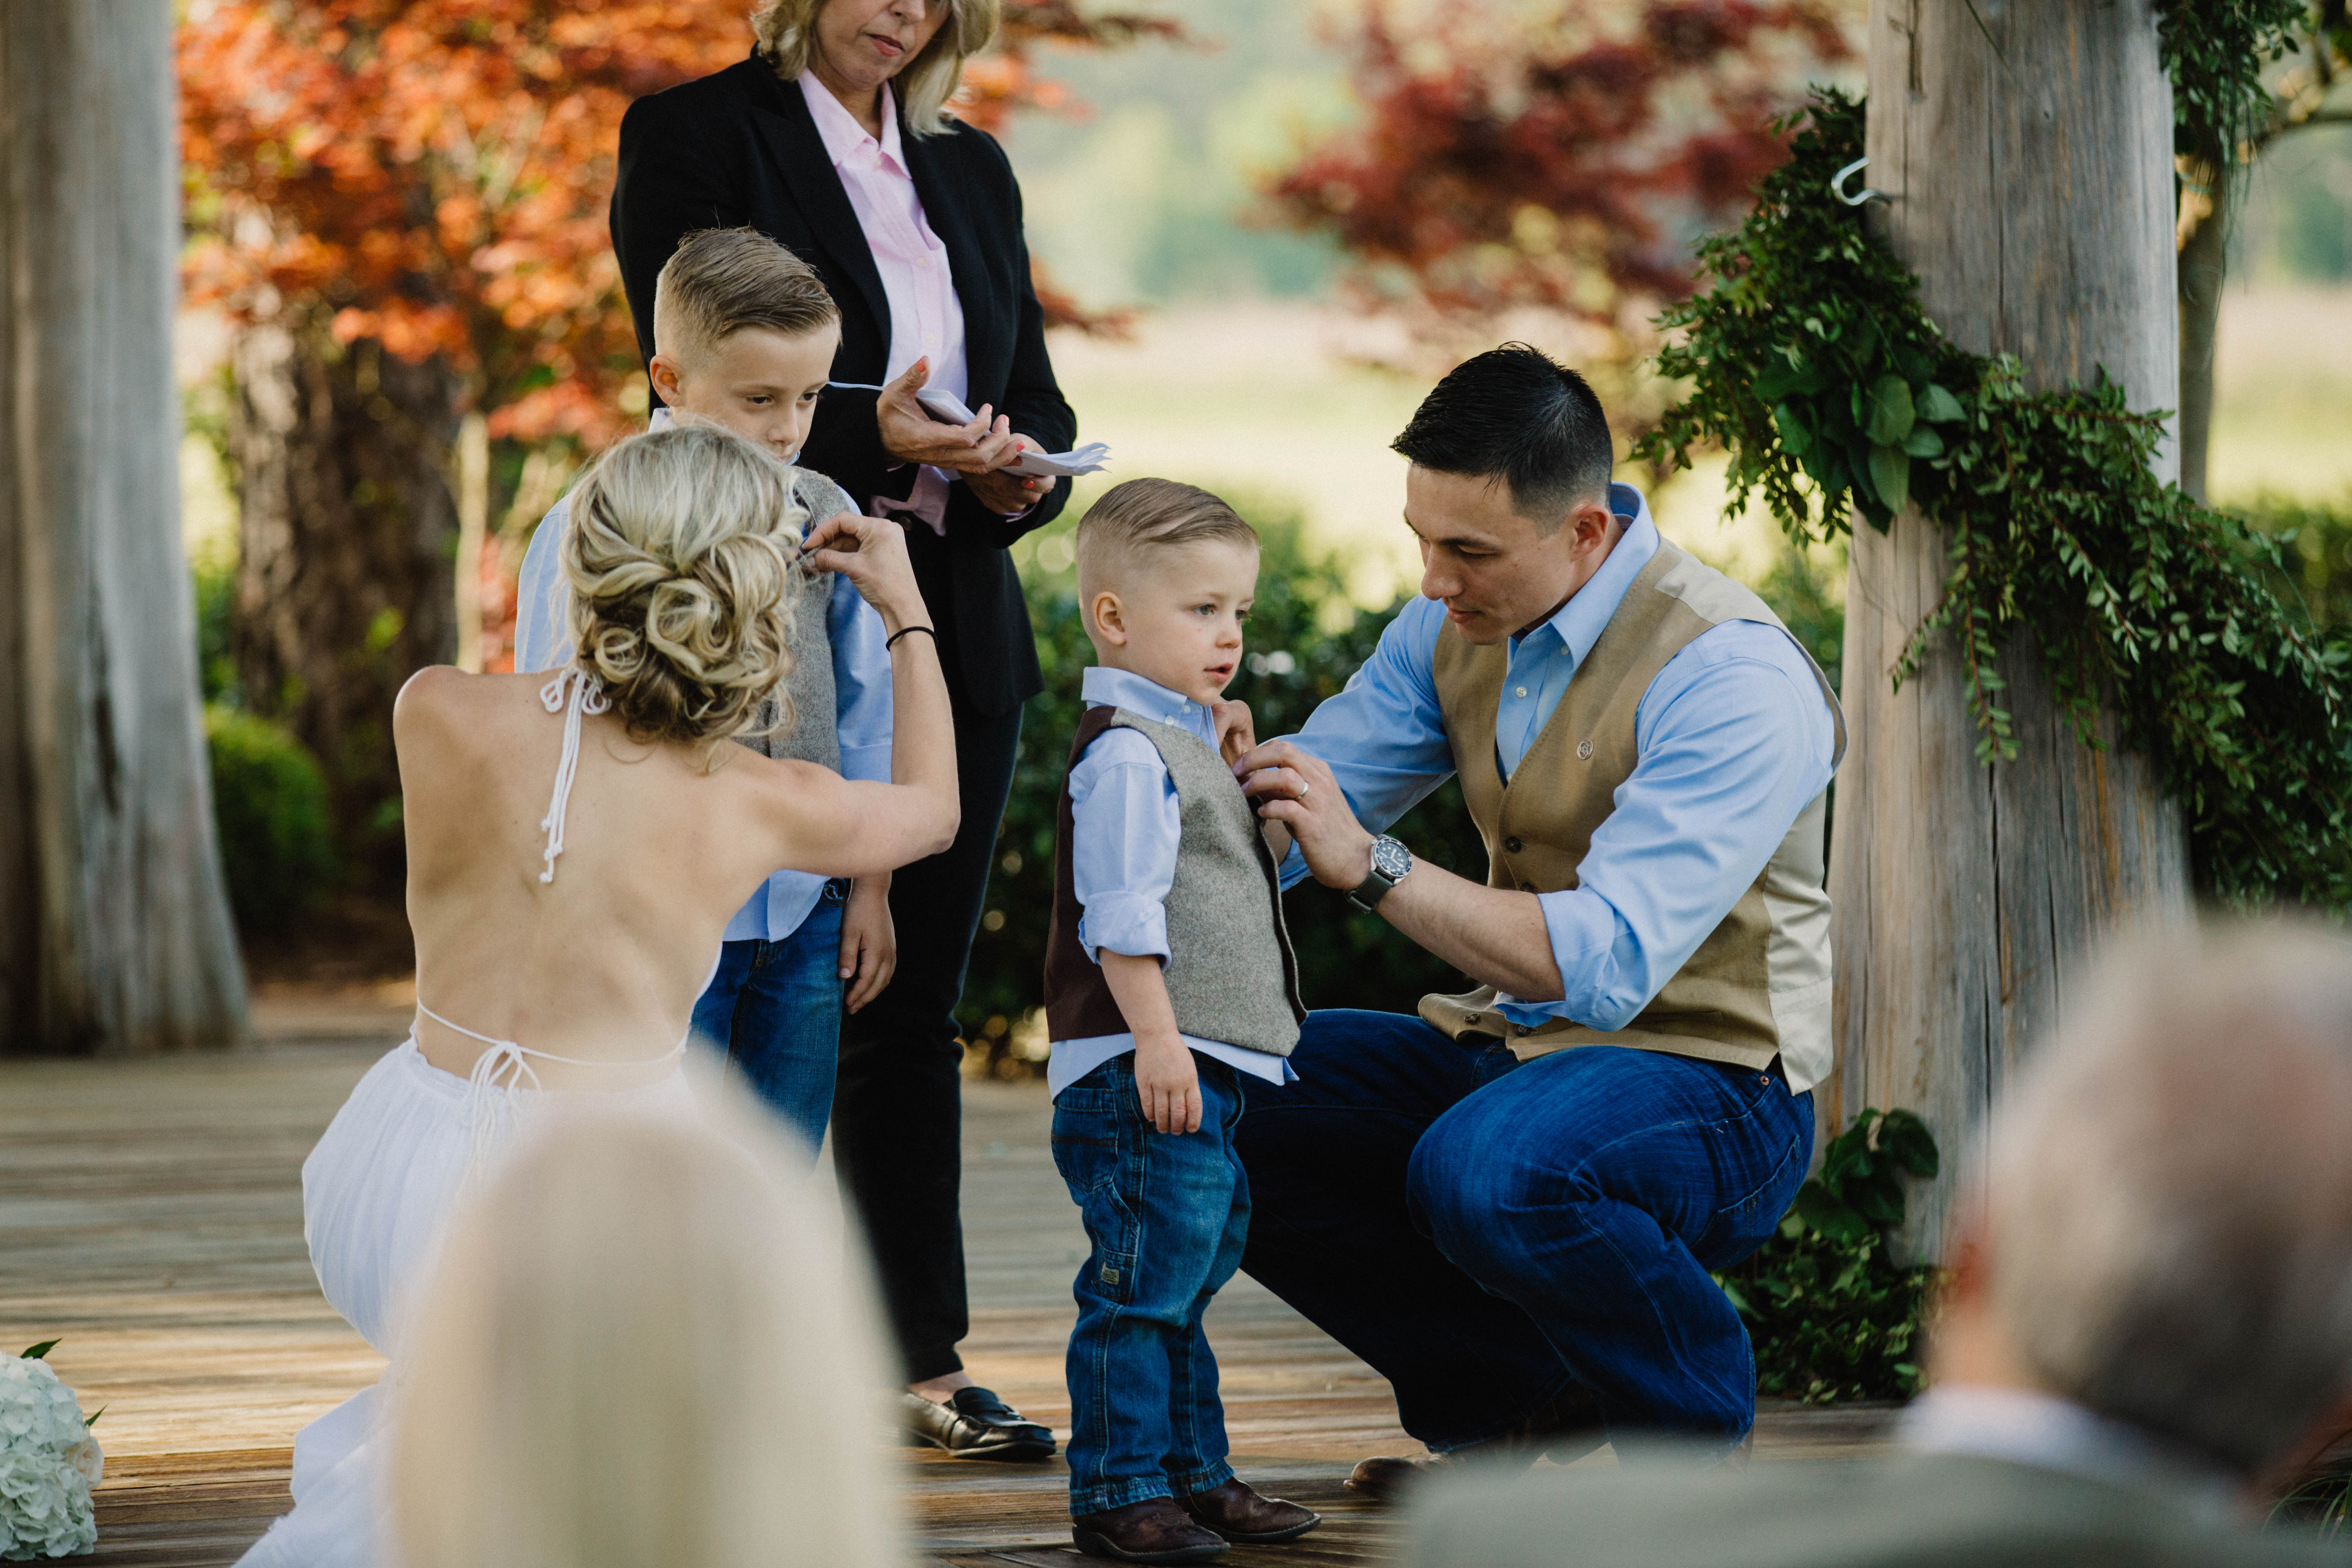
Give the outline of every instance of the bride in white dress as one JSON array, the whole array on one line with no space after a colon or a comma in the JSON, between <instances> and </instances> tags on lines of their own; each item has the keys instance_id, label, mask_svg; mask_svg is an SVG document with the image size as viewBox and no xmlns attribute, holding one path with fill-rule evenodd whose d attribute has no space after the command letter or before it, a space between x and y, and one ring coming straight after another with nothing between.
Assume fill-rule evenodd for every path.
<instances>
[{"instance_id":1,"label":"bride in white dress","mask_svg":"<svg viewBox=\"0 0 2352 1568\"><path fill-rule=\"evenodd\" d=\"M402 1333L405 1297L428 1272L457 1193L560 1097L596 1094L601 1108L659 1117L692 1112L681 1064L688 1023L732 912L779 868L838 878L879 874L945 848L959 815L950 714L927 615L897 524L840 513L811 530L786 466L730 432L696 426L635 437L606 452L574 489L562 563L572 588L574 663L551 678L422 670L404 689L393 715L402 780L420 1007L410 1037L369 1070L304 1164L306 1237L326 1299L392 1363L382 1382L305 1427L295 1441L292 1510L244 1557L242 1568L373 1568L379 1562L381 1396L415 1351ZM790 573L841 572L878 612L890 637L895 721L892 783L864 783L724 742L753 730L789 671Z\"/></svg>"}]
</instances>

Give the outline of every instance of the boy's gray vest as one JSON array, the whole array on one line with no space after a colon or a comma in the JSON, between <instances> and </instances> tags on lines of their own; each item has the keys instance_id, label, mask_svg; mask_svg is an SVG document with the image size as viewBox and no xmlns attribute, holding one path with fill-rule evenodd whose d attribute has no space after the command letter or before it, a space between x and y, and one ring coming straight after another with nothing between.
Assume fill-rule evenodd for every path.
<instances>
[{"instance_id":1,"label":"boy's gray vest","mask_svg":"<svg viewBox=\"0 0 2352 1568\"><path fill-rule=\"evenodd\" d=\"M782 691L792 703L793 721L788 728L739 737L740 743L772 758L790 758L816 763L839 773L841 762L837 733L837 700L827 615L835 581L832 574L796 571L793 580L797 598L789 643L793 661ZM835 482L812 470L794 468L795 497L809 508L804 526L809 529L835 513L858 510ZM781 702L772 697L761 714L762 726L781 720Z\"/></svg>"},{"instance_id":2,"label":"boy's gray vest","mask_svg":"<svg viewBox=\"0 0 2352 1568\"><path fill-rule=\"evenodd\" d=\"M1069 757L1073 767L1097 737L1112 727L1132 729L1154 744L1167 766L1180 803L1181 837L1176 870L1165 904L1170 956L1162 974L1181 1034L1286 1058L1294 1050L1305 1012L1297 998L1295 961L1283 918L1277 872L1247 796L1215 751L1191 731L1113 707L1097 705L1084 714ZM1055 900L1046 960L1045 990L1049 1038L1059 1041L1131 1032L1099 967L1079 942L1078 927L1084 910L1076 895L1072 858L1073 804L1066 778L1059 804Z\"/></svg>"}]
</instances>

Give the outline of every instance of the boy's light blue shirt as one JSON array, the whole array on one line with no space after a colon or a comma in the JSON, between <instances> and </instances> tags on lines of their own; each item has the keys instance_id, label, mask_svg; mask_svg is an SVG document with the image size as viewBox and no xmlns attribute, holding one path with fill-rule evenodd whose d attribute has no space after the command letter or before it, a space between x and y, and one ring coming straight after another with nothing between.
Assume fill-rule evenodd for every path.
<instances>
[{"instance_id":1,"label":"boy's light blue shirt","mask_svg":"<svg viewBox=\"0 0 2352 1568\"><path fill-rule=\"evenodd\" d=\"M1150 739L1130 729L1112 729L1100 734L1071 769L1068 782L1073 808L1072 865L1076 895L1083 910L1078 937L1089 959L1100 963L1099 951L1169 959L1165 900L1173 882L1181 835L1180 800L1165 763ZM1113 706L1189 731L1214 749L1217 736L1210 709L1133 672L1096 666L1082 674L1082 696L1087 707ZM1049 1094L1055 1095L1107 1061L1136 1048L1131 1032L1052 1042L1048 1071ZM1184 1035L1179 1037L1193 1050L1277 1085L1297 1079L1286 1058Z\"/></svg>"},{"instance_id":2,"label":"boy's light blue shirt","mask_svg":"<svg viewBox=\"0 0 2352 1568\"><path fill-rule=\"evenodd\" d=\"M892 690L883 624L845 576L835 575L826 605L836 697L836 730L844 777L887 784L891 777ZM573 651L568 634L568 591L558 567L558 546L568 519L568 497L552 506L534 533L519 573L516 670L533 673L568 663ZM782 940L795 931L815 908L826 879L805 871L777 871L730 921L722 940Z\"/></svg>"},{"instance_id":3,"label":"boy's light blue shirt","mask_svg":"<svg viewBox=\"0 0 2352 1568\"><path fill-rule=\"evenodd\" d=\"M1729 911L1835 770L1835 726L1809 658L1783 630L1765 623L1734 620L1705 631L1667 661L1636 708L1637 763L1579 867L1579 887L1538 896L1565 992L1559 1002L1504 1002L1499 1010L1525 1026L1563 1017L1605 1032L1630 1024ZM1445 617L1441 603L1419 598L1400 613L1344 689L1318 707L1294 742L1331 766L1358 819L1376 833L1391 824L1455 772L1433 679L1433 651ZM1496 722L1497 763L1507 780L1530 748L1639 572L1655 555L1661 539L1639 490L1612 483L1610 505L1626 527L1601 569L1558 613L1526 637L1513 639ZM1295 846L1283 866L1286 888L1307 873Z\"/></svg>"}]
</instances>

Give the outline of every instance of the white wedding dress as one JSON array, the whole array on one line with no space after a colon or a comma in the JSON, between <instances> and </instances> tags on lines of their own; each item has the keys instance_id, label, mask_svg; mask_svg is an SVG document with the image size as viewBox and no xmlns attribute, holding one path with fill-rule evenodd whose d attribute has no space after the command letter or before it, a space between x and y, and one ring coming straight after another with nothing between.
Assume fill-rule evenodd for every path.
<instances>
[{"instance_id":1,"label":"white wedding dress","mask_svg":"<svg viewBox=\"0 0 2352 1568\"><path fill-rule=\"evenodd\" d=\"M291 1490L296 1506L240 1559L238 1568L378 1568L391 1561L383 1547L383 1433L388 1394L405 1364L401 1319L410 1295L428 1278L453 1206L466 1181L485 1175L530 1127L565 1102L593 1096L599 1110L660 1117L694 1115L694 1100L682 1068L685 1038L662 1058L674 1069L650 1084L618 1091L540 1089L530 1061L567 1059L468 1030L420 1005L421 1013L488 1046L467 1079L427 1063L413 1034L365 1074L303 1164L305 1236L327 1301L391 1363L379 1382L305 1426L295 1439ZM542 700L566 716L563 748L548 818L543 882L552 880L578 751L582 716L607 706L593 675L565 670L542 689Z\"/></svg>"}]
</instances>

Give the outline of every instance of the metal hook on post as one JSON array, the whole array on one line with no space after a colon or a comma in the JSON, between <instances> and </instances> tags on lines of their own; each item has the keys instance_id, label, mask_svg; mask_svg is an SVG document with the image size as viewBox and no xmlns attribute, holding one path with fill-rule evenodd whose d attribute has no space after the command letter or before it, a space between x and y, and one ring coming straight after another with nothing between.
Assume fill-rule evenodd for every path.
<instances>
[{"instance_id":1,"label":"metal hook on post","mask_svg":"<svg viewBox=\"0 0 2352 1568\"><path fill-rule=\"evenodd\" d=\"M1865 167L1869 160L1866 156L1856 160L1843 168L1833 176L1831 185L1832 194L1847 205L1861 205L1872 200L1891 203L1892 198L1874 189L1865 187L1858 193L1850 195L1844 188L1847 179Z\"/></svg>"}]
</instances>

